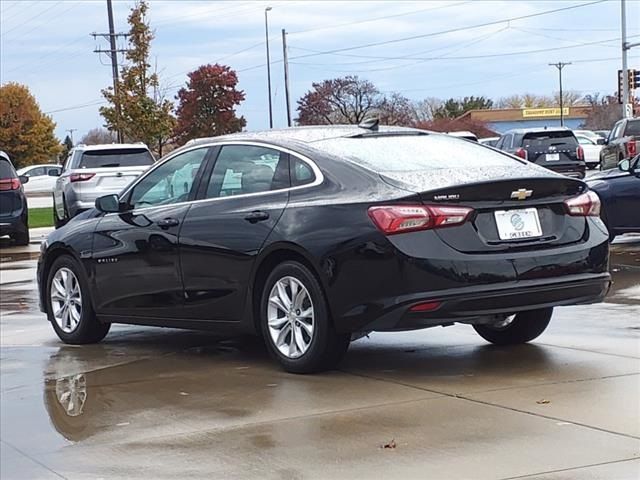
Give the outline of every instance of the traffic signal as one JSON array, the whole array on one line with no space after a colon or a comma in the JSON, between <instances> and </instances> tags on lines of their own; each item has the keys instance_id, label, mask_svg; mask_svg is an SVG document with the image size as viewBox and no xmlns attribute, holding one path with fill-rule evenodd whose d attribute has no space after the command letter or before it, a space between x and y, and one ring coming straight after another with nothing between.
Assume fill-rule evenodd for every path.
<instances>
[{"instance_id":1,"label":"traffic signal","mask_svg":"<svg viewBox=\"0 0 640 480\"><path fill-rule=\"evenodd\" d=\"M628 84L630 91L635 89L640 86L640 70L627 69ZM623 74L622 70L618 70L618 103L622 104L627 102L623 102L622 94L623 90Z\"/></svg>"}]
</instances>

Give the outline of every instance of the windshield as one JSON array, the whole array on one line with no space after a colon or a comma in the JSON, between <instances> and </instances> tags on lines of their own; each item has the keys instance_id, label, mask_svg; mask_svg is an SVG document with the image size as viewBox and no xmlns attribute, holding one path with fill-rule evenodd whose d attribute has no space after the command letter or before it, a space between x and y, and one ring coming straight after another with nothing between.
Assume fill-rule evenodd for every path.
<instances>
[{"instance_id":1,"label":"windshield","mask_svg":"<svg viewBox=\"0 0 640 480\"><path fill-rule=\"evenodd\" d=\"M565 145L577 146L578 142L572 132L568 131L544 131L540 132L533 132L525 134L523 140L523 144L524 148L547 148L551 146L567 146Z\"/></svg>"},{"instance_id":2,"label":"windshield","mask_svg":"<svg viewBox=\"0 0 640 480\"><path fill-rule=\"evenodd\" d=\"M95 168L121 167L140 166L147 166L153 164L154 160L151 154L147 149L140 148L138 149L118 149L96 150L88 151L84 152L80 161L78 168L94 169Z\"/></svg>"},{"instance_id":3,"label":"windshield","mask_svg":"<svg viewBox=\"0 0 640 480\"><path fill-rule=\"evenodd\" d=\"M475 167L496 166L503 167L516 166L520 161L482 145L446 135L431 134L422 136L386 136L351 138L338 138L314 142L313 147L336 156L345 158L376 172L400 172L458 168L463 169Z\"/></svg>"},{"instance_id":4,"label":"windshield","mask_svg":"<svg viewBox=\"0 0 640 480\"><path fill-rule=\"evenodd\" d=\"M640 136L640 121L629 121L627 124L625 131L624 136Z\"/></svg>"}]
</instances>

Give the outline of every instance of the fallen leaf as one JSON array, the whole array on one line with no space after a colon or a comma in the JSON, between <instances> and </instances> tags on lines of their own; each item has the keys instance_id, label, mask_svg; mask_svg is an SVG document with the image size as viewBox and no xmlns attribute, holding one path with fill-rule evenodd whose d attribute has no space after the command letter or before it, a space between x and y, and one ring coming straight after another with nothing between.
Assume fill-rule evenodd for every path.
<instances>
[{"instance_id":1,"label":"fallen leaf","mask_svg":"<svg viewBox=\"0 0 640 480\"><path fill-rule=\"evenodd\" d=\"M380 448L387 449L395 449L397 445L394 439L391 440L391 441L381 446L383 447Z\"/></svg>"},{"instance_id":2,"label":"fallen leaf","mask_svg":"<svg viewBox=\"0 0 640 480\"><path fill-rule=\"evenodd\" d=\"M550 400L542 399L535 402L538 404L547 404L551 403Z\"/></svg>"}]
</instances>

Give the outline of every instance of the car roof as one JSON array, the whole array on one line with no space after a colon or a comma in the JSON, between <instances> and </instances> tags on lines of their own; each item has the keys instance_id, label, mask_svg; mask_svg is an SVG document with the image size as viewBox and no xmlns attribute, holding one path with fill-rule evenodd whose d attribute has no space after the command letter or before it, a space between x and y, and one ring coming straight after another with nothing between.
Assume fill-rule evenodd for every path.
<instances>
[{"instance_id":1,"label":"car roof","mask_svg":"<svg viewBox=\"0 0 640 480\"><path fill-rule=\"evenodd\" d=\"M533 128L526 128L512 129L507 131L502 135L511 134L516 134L537 133L550 132L561 131L565 131L572 132L572 130L566 127L537 127Z\"/></svg>"},{"instance_id":2,"label":"car roof","mask_svg":"<svg viewBox=\"0 0 640 480\"><path fill-rule=\"evenodd\" d=\"M383 135L387 133L401 134L405 132L409 134L417 132L428 133L432 133L425 130L405 127L387 126L380 126L377 132L375 131L353 125L330 125L326 126L308 126L248 132L243 132L214 137L199 138L191 140L184 146L192 146L210 143L213 141L268 141L274 143L287 143L292 141L298 143L309 144L318 141L336 138L350 137L362 134Z\"/></svg>"},{"instance_id":3,"label":"car roof","mask_svg":"<svg viewBox=\"0 0 640 480\"><path fill-rule=\"evenodd\" d=\"M144 143L140 142L141 143L118 143L104 144L88 145L80 144L74 147L74 150L89 151L101 150L118 149L144 148L144 149L148 150L148 147Z\"/></svg>"},{"instance_id":4,"label":"car roof","mask_svg":"<svg viewBox=\"0 0 640 480\"><path fill-rule=\"evenodd\" d=\"M5 159L5 160L10 162L10 158L7 153L1 150L0 151L0 158Z\"/></svg>"}]
</instances>

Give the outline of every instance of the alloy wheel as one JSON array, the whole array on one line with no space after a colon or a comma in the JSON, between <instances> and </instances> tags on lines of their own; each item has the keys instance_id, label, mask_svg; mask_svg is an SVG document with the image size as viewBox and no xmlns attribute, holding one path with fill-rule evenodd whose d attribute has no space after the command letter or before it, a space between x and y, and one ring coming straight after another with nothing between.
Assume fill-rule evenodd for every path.
<instances>
[{"instance_id":1,"label":"alloy wheel","mask_svg":"<svg viewBox=\"0 0 640 480\"><path fill-rule=\"evenodd\" d=\"M273 343L281 354L288 358L300 358L309 348L313 339L314 329L314 308L309 292L302 282L291 276L287 276L278 280L274 285L269 294L267 308L268 330Z\"/></svg>"},{"instance_id":2,"label":"alloy wheel","mask_svg":"<svg viewBox=\"0 0 640 480\"><path fill-rule=\"evenodd\" d=\"M63 267L56 272L52 280L50 290L51 307L55 322L62 331L66 333L71 333L78 327L82 313L82 297L79 282L76 276L69 268Z\"/></svg>"}]
</instances>

